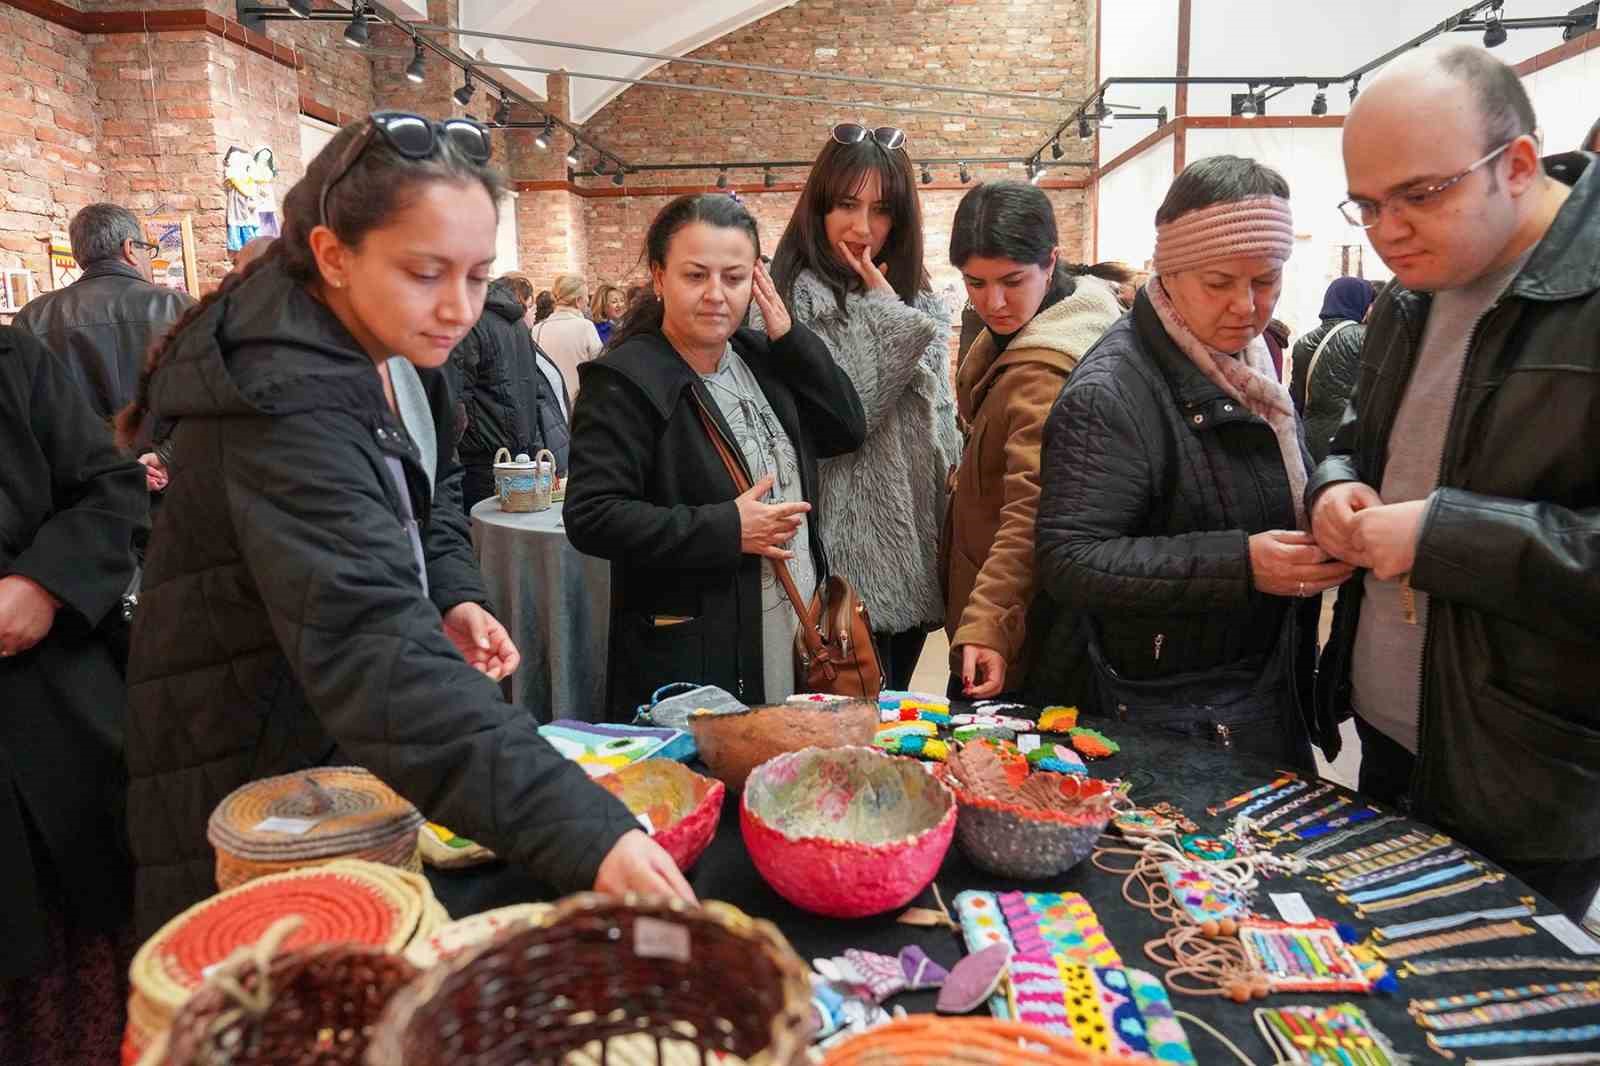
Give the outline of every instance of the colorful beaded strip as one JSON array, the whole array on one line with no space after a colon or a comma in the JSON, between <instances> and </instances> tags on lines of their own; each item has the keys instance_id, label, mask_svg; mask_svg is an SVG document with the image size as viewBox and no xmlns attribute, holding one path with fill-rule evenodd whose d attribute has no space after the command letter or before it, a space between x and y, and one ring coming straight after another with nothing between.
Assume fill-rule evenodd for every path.
<instances>
[{"instance_id":1,"label":"colorful beaded strip","mask_svg":"<svg viewBox=\"0 0 1600 1066\"><path fill-rule=\"evenodd\" d=\"M1239 923L1238 937L1253 967L1266 973L1274 990L1295 991L1368 992L1372 986L1330 922L1300 924L1248 919Z\"/></svg>"},{"instance_id":2,"label":"colorful beaded strip","mask_svg":"<svg viewBox=\"0 0 1600 1066\"><path fill-rule=\"evenodd\" d=\"M1398 837L1385 840L1310 864L1315 869L1326 872L1338 870L1342 873L1349 872L1342 868L1374 861L1393 852L1414 847L1430 840L1439 840L1448 842L1448 838L1438 835L1431 837L1426 831L1416 830Z\"/></svg>"},{"instance_id":3,"label":"colorful beaded strip","mask_svg":"<svg viewBox=\"0 0 1600 1066\"><path fill-rule=\"evenodd\" d=\"M1600 958L1587 959L1523 956L1497 956L1493 957L1448 957L1431 960L1409 961L1403 965L1404 976L1426 976L1483 971L1556 971L1600 973ZM1536 930L1521 923L1511 923L1531 934Z\"/></svg>"},{"instance_id":4,"label":"colorful beaded strip","mask_svg":"<svg viewBox=\"0 0 1600 1066\"><path fill-rule=\"evenodd\" d=\"M1377 946L1372 950L1385 961L1393 961L1441 949L1464 946L1493 940L1531 935L1538 931L1533 927L1519 921L1508 921L1491 925L1414 938ZM1423 975L1422 964L1408 963L1408 973Z\"/></svg>"},{"instance_id":5,"label":"colorful beaded strip","mask_svg":"<svg viewBox=\"0 0 1600 1066\"><path fill-rule=\"evenodd\" d=\"M1273 831L1269 835L1277 837L1286 837L1303 827L1322 820L1337 810L1349 805L1353 802L1350 797L1339 796L1330 803L1308 814L1294 820Z\"/></svg>"},{"instance_id":6,"label":"colorful beaded strip","mask_svg":"<svg viewBox=\"0 0 1600 1066\"><path fill-rule=\"evenodd\" d=\"M1326 1008L1299 1006L1256 1009L1256 1025L1280 1061L1315 1066L1392 1066L1397 1060L1389 1043L1355 1004L1345 1003Z\"/></svg>"},{"instance_id":7,"label":"colorful beaded strip","mask_svg":"<svg viewBox=\"0 0 1600 1066\"><path fill-rule=\"evenodd\" d=\"M1452 1049L1481 1047L1504 1044L1545 1043L1574 1043L1600 1039L1600 1024L1591 1024L1586 1026L1558 1029L1538 1029L1492 1030L1476 1033L1461 1033L1438 1035L1430 1033L1427 1039L1431 1048L1442 1053Z\"/></svg>"},{"instance_id":8,"label":"colorful beaded strip","mask_svg":"<svg viewBox=\"0 0 1600 1066\"><path fill-rule=\"evenodd\" d=\"M1478 863L1466 861L1451 867L1422 874L1394 884L1378 888L1373 888L1338 897L1342 903L1366 904L1389 899L1446 882L1484 868Z\"/></svg>"},{"instance_id":9,"label":"colorful beaded strip","mask_svg":"<svg viewBox=\"0 0 1600 1066\"><path fill-rule=\"evenodd\" d=\"M1357 810L1347 815L1301 829L1295 834L1299 839L1306 840L1317 839L1346 826L1367 821L1377 817L1379 813L1377 809L1369 807Z\"/></svg>"},{"instance_id":10,"label":"colorful beaded strip","mask_svg":"<svg viewBox=\"0 0 1600 1066\"><path fill-rule=\"evenodd\" d=\"M1206 807L1208 815L1217 816L1289 785L1297 779L1295 774L1286 771L1269 783L1236 796L1217 805Z\"/></svg>"},{"instance_id":11,"label":"colorful beaded strip","mask_svg":"<svg viewBox=\"0 0 1600 1066\"><path fill-rule=\"evenodd\" d=\"M1380 940L1391 940L1450 929L1477 920L1491 921L1532 916L1536 913L1536 906L1532 897L1526 897L1518 905L1489 910L1467 911L1449 915L1380 927L1373 931L1373 936Z\"/></svg>"},{"instance_id":12,"label":"colorful beaded strip","mask_svg":"<svg viewBox=\"0 0 1600 1066\"><path fill-rule=\"evenodd\" d=\"M1439 853L1409 860L1403 860L1368 873L1342 878L1327 878L1324 882L1337 891L1349 891L1425 869L1459 861L1472 854L1465 849L1457 847L1445 849Z\"/></svg>"},{"instance_id":13,"label":"colorful beaded strip","mask_svg":"<svg viewBox=\"0 0 1600 1066\"><path fill-rule=\"evenodd\" d=\"M1293 782L1282 790L1258 799L1248 804L1237 813L1236 817L1249 817L1261 810L1279 803L1290 796L1307 789L1310 785L1303 780Z\"/></svg>"},{"instance_id":14,"label":"colorful beaded strip","mask_svg":"<svg viewBox=\"0 0 1600 1066\"><path fill-rule=\"evenodd\" d=\"M1496 1003L1461 1011L1438 1014L1417 1014L1414 1018L1421 1027L1436 1031L1448 1031L1513 1021L1568 1010L1600 1005L1600 990L1590 989L1582 991L1571 991L1518 1002Z\"/></svg>"},{"instance_id":15,"label":"colorful beaded strip","mask_svg":"<svg viewBox=\"0 0 1600 1066\"><path fill-rule=\"evenodd\" d=\"M1592 980L1554 984L1535 984L1494 989L1478 992L1409 1001L1408 1010L1412 1014L1464 1009L1494 1003L1502 1003L1575 991L1591 991L1600 990L1600 981Z\"/></svg>"},{"instance_id":16,"label":"colorful beaded strip","mask_svg":"<svg viewBox=\"0 0 1600 1066\"><path fill-rule=\"evenodd\" d=\"M1503 881L1505 874L1498 872L1490 872L1465 880L1435 886L1403 896L1383 900L1379 902L1355 905L1354 909L1359 917L1365 918L1372 914L1407 908L1425 902L1460 894Z\"/></svg>"},{"instance_id":17,"label":"colorful beaded strip","mask_svg":"<svg viewBox=\"0 0 1600 1066\"><path fill-rule=\"evenodd\" d=\"M1452 846L1455 842L1440 834L1421 843L1410 846L1364 861L1360 861L1337 867L1323 879L1329 881L1380 872Z\"/></svg>"},{"instance_id":18,"label":"colorful beaded strip","mask_svg":"<svg viewBox=\"0 0 1600 1066\"><path fill-rule=\"evenodd\" d=\"M1342 845L1345 841L1368 833L1400 820L1399 815L1387 815L1341 831L1302 847L1290 853L1294 857L1303 860L1307 860L1326 851Z\"/></svg>"},{"instance_id":19,"label":"colorful beaded strip","mask_svg":"<svg viewBox=\"0 0 1600 1066\"><path fill-rule=\"evenodd\" d=\"M1324 784L1282 806L1257 822L1256 827L1258 831L1285 815L1300 808L1333 791L1334 786L1330 784Z\"/></svg>"}]
</instances>

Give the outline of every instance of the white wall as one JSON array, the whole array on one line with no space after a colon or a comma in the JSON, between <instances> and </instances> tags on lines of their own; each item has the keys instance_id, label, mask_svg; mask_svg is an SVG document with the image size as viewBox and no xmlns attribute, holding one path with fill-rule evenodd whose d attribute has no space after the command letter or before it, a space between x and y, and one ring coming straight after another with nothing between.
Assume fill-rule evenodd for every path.
<instances>
[{"instance_id":1,"label":"white wall","mask_svg":"<svg viewBox=\"0 0 1600 1066\"><path fill-rule=\"evenodd\" d=\"M1099 183L1097 213L1097 260L1123 260L1139 268L1154 255L1154 214L1173 176L1173 141L1167 138L1104 177Z\"/></svg>"},{"instance_id":2,"label":"white wall","mask_svg":"<svg viewBox=\"0 0 1600 1066\"><path fill-rule=\"evenodd\" d=\"M1178 0L1141 0L1137 3L1103 2L1100 46L1102 79L1108 76L1171 76L1177 66ZM1175 115L1175 93L1172 85L1158 86L1115 86L1106 94L1111 104L1136 106L1141 112L1153 112L1162 106ZM1118 123L1099 135L1099 162L1108 162L1156 129L1153 119ZM1064 135L1077 137L1075 127Z\"/></svg>"},{"instance_id":3,"label":"white wall","mask_svg":"<svg viewBox=\"0 0 1600 1066\"><path fill-rule=\"evenodd\" d=\"M1544 136L1545 151L1552 154L1577 149L1600 114L1600 49L1594 49L1557 65L1523 79L1532 99Z\"/></svg>"}]
</instances>

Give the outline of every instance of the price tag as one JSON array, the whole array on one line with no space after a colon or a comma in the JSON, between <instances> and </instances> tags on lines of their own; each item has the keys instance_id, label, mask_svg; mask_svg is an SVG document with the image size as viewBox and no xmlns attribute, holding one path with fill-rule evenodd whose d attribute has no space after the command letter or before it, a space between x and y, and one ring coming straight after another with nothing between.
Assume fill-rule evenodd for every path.
<instances>
[{"instance_id":1,"label":"price tag","mask_svg":"<svg viewBox=\"0 0 1600 1066\"><path fill-rule=\"evenodd\" d=\"M1284 921L1292 923L1310 923L1315 921L1315 917L1301 894L1297 892L1289 893L1270 893L1270 898Z\"/></svg>"},{"instance_id":2,"label":"price tag","mask_svg":"<svg viewBox=\"0 0 1600 1066\"><path fill-rule=\"evenodd\" d=\"M1534 916L1533 920L1558 939L1563 945L1576 954L1583 955L1593 955L1600 954L1600 943L1564 915L1560 914Z\"/></svg>"},{"instance_id":3,"label":"price tag","mask_svg":"<svg viewBox=\"0 0 1600 1066\"><path fill-rule=\"evenodd\" d=\"M634 922L634 952L640 958L658 958L683 963L688 962L690 957L690 934L688 928L678 924L640 915Z\"/></svg>"},{"instance_id":4,"label":"price tag","mask_svg":"<svg viewBox=\"0 0 1600 1066\"><path fill-rule=\"evenodd\" d=\"M252 831L259 832L277 832L295 835L301 835L311 830L321 822L320 818L303 818L269 817L257 823L252 827Z\"/></svg>"}]
</instances>

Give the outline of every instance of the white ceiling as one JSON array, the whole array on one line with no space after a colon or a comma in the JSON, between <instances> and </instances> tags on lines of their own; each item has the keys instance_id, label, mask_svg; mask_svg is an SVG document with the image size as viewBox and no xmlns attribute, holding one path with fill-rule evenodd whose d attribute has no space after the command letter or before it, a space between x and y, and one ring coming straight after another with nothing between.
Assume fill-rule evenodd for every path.
<instances>
[{"instance_id":1,"label":"white ceiling","mask_svg":"<svg viewBox=\"0 0 1600 1066\"><path fill-rule=\"evenodd\" d=\"M796 0L593 0L586 6L570 0L460 0L460 28L473 30L680 56L792 3ZM661 61L486 39L463 34L460 46L494 64L517 64L634 78L647 76ZM571 120L582 124L628 85L624 83L571 77ZM545 75L507 70L508 76L538 94L545 94Z\"/></svg>"}]
</instances>

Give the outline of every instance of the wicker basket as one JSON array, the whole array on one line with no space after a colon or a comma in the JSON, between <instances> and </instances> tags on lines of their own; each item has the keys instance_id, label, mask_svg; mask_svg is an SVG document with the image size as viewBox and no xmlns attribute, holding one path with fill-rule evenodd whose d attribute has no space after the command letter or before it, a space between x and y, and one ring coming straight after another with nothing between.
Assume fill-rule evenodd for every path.
<instances>
[{"instance_id":1,"label":"wicker basket","mask_svg":"<svg viewBox=\"0 0 1600 1066\"><path fill-rule=\"evenodd\" d=\"M424 820L415 807L366 770L356 767L316 768L252 782L230 793L214 810L208 822L208 839L217 851L216 882L223 891L258 877L342 859L360 859L421 872L416 833Z\"/></svg>"},{"instance_id":2,"label":"wicker basket","mask_svg":"<svg viewBox=\"0 0 1600 1066\"><path fill-rule=\"evenodd\" d=\"M503 1063L571 1064L606 1061L611 1066L700 1061L699 1050L708 1052L705 1062L795 1066L804 1061L812 1024L808 970L775 928L718 902L695 907L675 902L583 894L564 899L538 924L508 929L482 948L426 973L391 1001L368 1052L367 1066L486 1066Z\"/></svg>"},{"instance_id":3,"label":"wicker basket","mask_svg":"<svg viewBox=\"0 0 1600 1066\"><path fill-rule=\"evenodd\" d=\"M480 947L507 929L537 923L552 909L550 904L530 903L512 905L474 914L446 924L425 935L419 934L406 949L405 957L420 970L430 969L442 962L448 962Z\"/></svg>"},{"instance_id":4,"label":"wicker basket","mask_svg":"<svg viewBox=\"0 0 1600 1066\"><path fill-rule=\"evenodd\" d=\"M1063 1066L1121 1066L1131 1060L1091 1052L1074 1043L1033 1026L976 1017L945 1018L919 1014L859 1034L831 1048L822 1060L823 1066Z\"/></svg>"}]
</instances>

